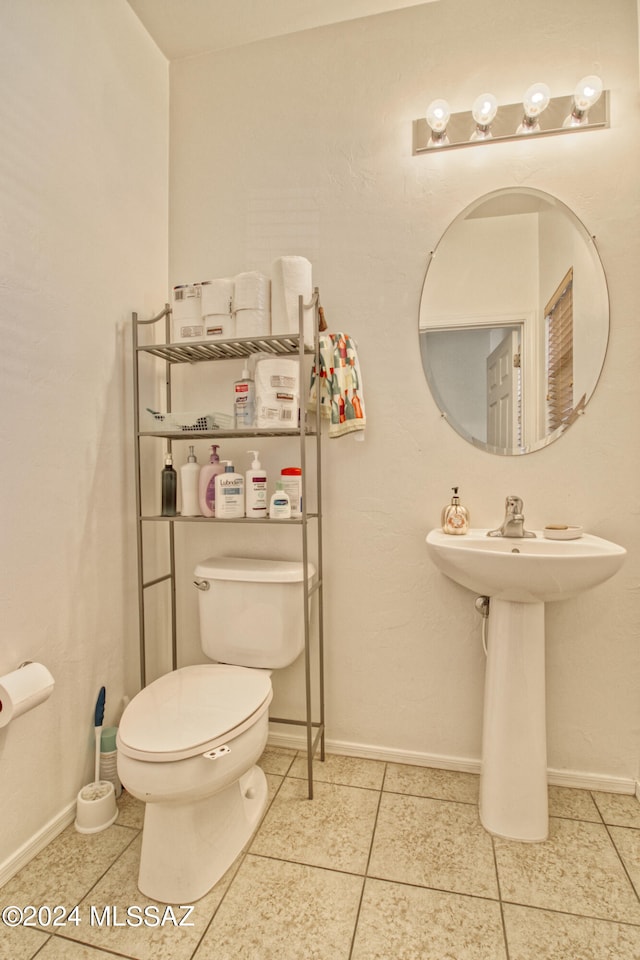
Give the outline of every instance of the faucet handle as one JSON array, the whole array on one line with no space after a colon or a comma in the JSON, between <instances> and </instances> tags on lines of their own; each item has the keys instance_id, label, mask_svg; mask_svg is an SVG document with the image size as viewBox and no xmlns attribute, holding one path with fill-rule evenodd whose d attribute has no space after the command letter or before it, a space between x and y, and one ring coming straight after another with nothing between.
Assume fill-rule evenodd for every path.
<instances>
[{"instance_id":1,"label":"faucet handle","mask_svg":"<svg viewBox=\"0 0 640 960\"><path fill-rule=\"evenodd\" d=\"M513 495L509 495L506 499L506 508L507 512L521 514L523 511L523 501L520 497Z\"/></svg>"}]
</instances>

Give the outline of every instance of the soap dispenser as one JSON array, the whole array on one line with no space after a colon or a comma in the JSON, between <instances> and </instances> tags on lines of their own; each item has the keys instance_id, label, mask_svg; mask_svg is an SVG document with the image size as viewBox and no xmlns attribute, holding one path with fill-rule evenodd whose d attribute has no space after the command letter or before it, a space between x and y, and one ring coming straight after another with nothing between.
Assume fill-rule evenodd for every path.
<instances>
[{"instance_id":1,"label":"soap dispenser","mask_svg":"<svg viewBox=\"0 0 640 960\"><path fill-rule=\"evenodd\" d=\"M450 504L445 507L442 512L441 523L443 532L447 534L456 535L463 535L467 533L469 528L469 514L467 509L460 503L460 499L458 495L458 487L452 487L453 495Z\"/></svg>"}]
</instances>

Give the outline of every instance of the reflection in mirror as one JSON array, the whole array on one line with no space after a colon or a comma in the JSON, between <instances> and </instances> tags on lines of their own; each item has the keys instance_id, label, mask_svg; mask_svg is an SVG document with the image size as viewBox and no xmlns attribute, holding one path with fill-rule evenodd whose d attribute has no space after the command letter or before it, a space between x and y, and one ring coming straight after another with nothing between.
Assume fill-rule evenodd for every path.
<instances>
[{"instance_id":1,"label":"reflection in mirror","mask_svg":"<svg viewBox=\"0 0 640 960\"><path fill-rule=\"evenodd\" d=\"M428 266L420 305L419 332L423 367L435 401L453 429L470 442L492 453L515 455L536 451L561 435L584 409L594 390L602 368L608 340L609 308L605 275L591 236L568 208L550 195L527 188L499 190L476 201L454 220L435 249Z\"/></svg>"}]
</instances>

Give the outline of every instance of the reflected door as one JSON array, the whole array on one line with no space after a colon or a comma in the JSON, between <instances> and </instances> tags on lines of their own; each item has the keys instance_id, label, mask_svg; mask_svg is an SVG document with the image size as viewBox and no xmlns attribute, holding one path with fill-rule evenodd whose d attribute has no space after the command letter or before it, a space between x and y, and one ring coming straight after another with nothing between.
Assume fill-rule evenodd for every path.
<instances>
[{"instance_id":1,"label":"reflected door","mask_svg":"<svg viewBox=\"0 0 640 960\"><path fill-rule=\"evenodd\" d=\"M487 387L487 442L489 446L505 449L509 449L520 444L519 414L519 336L517 331L510 331L487 358L486 365Z\"/></svg>"}]
</instances>

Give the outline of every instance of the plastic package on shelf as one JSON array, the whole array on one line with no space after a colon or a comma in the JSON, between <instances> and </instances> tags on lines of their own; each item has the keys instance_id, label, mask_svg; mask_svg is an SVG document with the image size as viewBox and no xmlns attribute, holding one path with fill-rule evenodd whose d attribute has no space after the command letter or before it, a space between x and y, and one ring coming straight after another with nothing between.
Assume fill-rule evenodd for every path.
<instances>
[{"instance_id":1,"label":"plastic package on shelf","mask_svg":"<svg viewBox=\"0 0 640 960\"><path fill-rule=\"evenodd\" d=\"M173 412L163 413L148 409L141 411L141 427L142 431L163 433L172 432L179 432L190 433L232 429L234 421L231 415L218 412Z\"/></svg>"}]
</instances>

